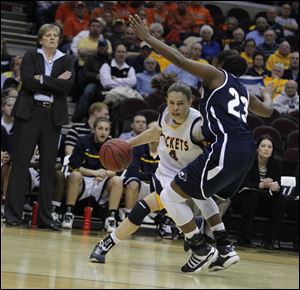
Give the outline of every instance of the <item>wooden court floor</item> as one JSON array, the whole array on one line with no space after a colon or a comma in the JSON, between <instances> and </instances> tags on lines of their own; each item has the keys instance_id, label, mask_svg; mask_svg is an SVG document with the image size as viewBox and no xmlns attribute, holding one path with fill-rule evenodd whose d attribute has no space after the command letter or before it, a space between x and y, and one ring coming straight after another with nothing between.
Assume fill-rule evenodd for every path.
<instances>
[{"instance_id":1,"label":"wooden court floor","mask_svg":"<svg viewBox=\"0 0 300 290\"><path fill-rule=\"evenodd\" d=\"M269 251L241 248L237 248L241 261L227 270L211 273L205 268L200 273L192 274L184 274L180 272L180 268L190 256L183 251L182 240L174 241L136 235L116 246L107 256L106 264L90 263L88 258L91 251L100 238L104 236L104 233L94 232L85 235L79 230L56 232L41 230L21 228L13 228L1 225L1 289L24 289L28 288L63 289L154 289L187 289L191 288L198 289L218 288L225 289L243 288L286 289L299 288L299 257L296 253L284 251Z\"/></svg>"}]
</instances>

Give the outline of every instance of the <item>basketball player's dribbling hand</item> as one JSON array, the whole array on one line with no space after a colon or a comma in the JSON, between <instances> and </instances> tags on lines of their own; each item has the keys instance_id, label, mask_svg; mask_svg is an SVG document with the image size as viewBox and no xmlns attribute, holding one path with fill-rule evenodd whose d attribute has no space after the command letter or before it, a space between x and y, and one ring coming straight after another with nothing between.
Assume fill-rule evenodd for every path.
<instances>
[{"instance_id":1,"label":"basketball player's dribbling hand","mask_svg":"<svg viewBox=\"0 0 300 290\"><path fill-rule=\"evenodd\" d=\"M139 16L136 14L134 15L130 15L129 18L130 27L134 30L138 37L142 40L146 40L149 35L150 37L150 34L148 26L146 22L141 20Z\"/></svg>"}]
</instances>

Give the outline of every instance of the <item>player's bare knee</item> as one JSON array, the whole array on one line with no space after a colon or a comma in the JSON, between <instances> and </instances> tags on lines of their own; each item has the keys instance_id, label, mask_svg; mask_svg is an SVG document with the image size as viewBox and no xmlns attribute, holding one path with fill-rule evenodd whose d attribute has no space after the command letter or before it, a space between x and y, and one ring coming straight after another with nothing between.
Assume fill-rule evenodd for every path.
<instances>
[{"instance_id":1,"label":"player's bare knee","mask_svg":"<svg viewBox=\"0 0 300 290\"><path fill-rule=\"evenodd\" d=\"M126 191L133 192L134 192L138 191L139 187L139 183L137 181L133 180L134 181L130 181L126 186Z\"/></svg>"},{"instance_id":2,"label":"player's bare knee","mask_svg":"<svg viewBox=\"0 0 300 290\"><path fill-rule=\"evenodd\" d=\"M73 172L69 175L68 180L71 182L81 182L83 178L82 174L78 171L75 171Z\"/></svg>"},{"instance_id":3,"label":"player's bare knee","mask_svg":"<svg viewBox=\"0 0 300 290\"><path fill-rule=\"evenodd\" d=\"M123 187L123 183L122 179L118 176L113 176L111 180L112 180L112 184L115 186L119 186Z\"/></svg>"}]
</instances>

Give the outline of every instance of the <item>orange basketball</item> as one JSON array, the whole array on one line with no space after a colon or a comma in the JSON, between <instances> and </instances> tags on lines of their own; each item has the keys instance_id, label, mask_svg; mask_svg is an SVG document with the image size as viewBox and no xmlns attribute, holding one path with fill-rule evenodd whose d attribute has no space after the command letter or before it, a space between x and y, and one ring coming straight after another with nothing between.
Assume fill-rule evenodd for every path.
<instances>
[{"instance_id":1,"label":"orange basketball","mask_svg":"<svg viewBox=\"0 0 300 290\"><path fill-rule=\"evenodd\" d=\"M99 154L99 158L101 163L107 170L116 171L116 172L121 171L125 169L129 166L132 161L133 157L133 153L132 146L125 141L121 139L112 139L107 141L101 146Z\"/></svg>"}]
</instances>

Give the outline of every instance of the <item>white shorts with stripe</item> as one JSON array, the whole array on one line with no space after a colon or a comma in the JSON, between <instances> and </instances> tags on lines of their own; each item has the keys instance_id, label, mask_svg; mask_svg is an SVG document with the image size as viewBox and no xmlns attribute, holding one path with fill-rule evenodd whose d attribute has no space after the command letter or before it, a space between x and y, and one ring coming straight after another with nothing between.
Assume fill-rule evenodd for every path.
<instances>
[{"instance_id":1,"label":"white shorts with stripe","mask_svg":"<svg viewBox=\"0 0 300 290\"><path fill-rule=\"evenodd\" d=\"M83 191L81 195L79 196L78 200L81 200L87 198L91 196L95 198L96 202L102 205L108 202L109 196L109 192L106 191L105 188L109 178L105 178L102 182L96 183L94 177L88 177L84 176L83 179L84 184L83 185Z\"/></svg>"},{"instance_id":2,"label":"white shorts with stripe","mask_svg":"<svg viewBox=\"0 0 300 290\"><path fill-rule=\"evenodd\" d=\"M125 182L125 187L129 183L133 181L134 181L138 182L139 186L138 200L142 199L151 193L150 188L150 184L143 181L135 177L129 177Z\"/></svg>"}]
</instances>

